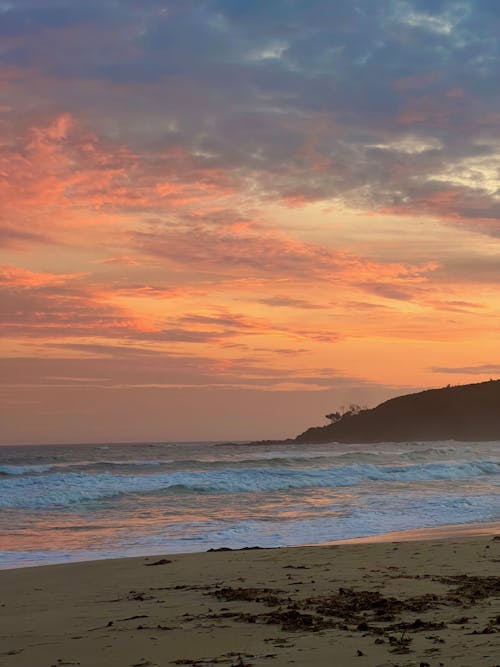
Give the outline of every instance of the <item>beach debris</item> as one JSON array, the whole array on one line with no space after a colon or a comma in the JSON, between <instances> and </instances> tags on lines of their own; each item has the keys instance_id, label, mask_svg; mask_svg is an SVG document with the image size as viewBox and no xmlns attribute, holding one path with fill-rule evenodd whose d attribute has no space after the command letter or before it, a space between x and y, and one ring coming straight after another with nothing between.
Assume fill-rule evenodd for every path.
<instances>
[{"instance_id":1,"label":"beach debris","mask_svg":"<svg viewBox=\"0 0 500 667\"><path fill-rule=\"evenodd\" d=\"M108 628L113 626L114 625L114 621L110 620L105 625L99 626L92 628L89 629L88 632L91 632Z\"/></svg>"},{"instance_id":2,"label":"beach debris","mask_svg":"<svg viewBox=\"0 0 500 667\"><path fill-rule=\"evenodd\" d=\"M339 588L338 593L334 595L306 599L303 604L308 607L314 607L316 612L326 616L340 617L349 623L359 625L367 622L366 612L371 612L373 620L380 622L389 622L394 621L396 615L404 611L421 612L436 607L439 602L439 597L431 593L402 600L392 597L386 597L377 591L356 591L350 588Z\"/></svg>"},{"instance_id":3,"label":"beach debris","mask_svg":"<svg viewBox=\"0 0 500 667\"><path fill-rule=\"evenodd\" d=\"M444 629L448 626L443 622L424 621L418 617L415 621L411 622L403 622L386 627L385 630L390 631L394 631L398 630L405 631L413 631L417 632L422 631L437 630Z\"/></svg>"},{"instance_id":4,"label":"beach debris","mask_svg":"<svg viewBox=\"0 0 500 667\"><path fill-rule=\"evenodd\" d=\"M468 605L472 605L489 597L500 596L500 577L494 576L470 576L465 574L452 576L435 578L434 580L449 585L457 585L454 589L447 594L447 598L454 602Z\"/></svg>"},{"instance_id":5,"label":"beach debris","mask_svg":"<svg viewBox=\"0 0 500 667\"><path fill-rule=\"evenodd\" d=\"M159 560L151 563L145 563L144 565L148 567L164 565L167 564L172 563L172 561L168 559L164 558L163 558Z\"/></svg>"},{"instance_id":6,"label":"beach debris","mask_svg":"<svg viewBox=\"0 0 500 667\"><path fill-rule=\"evenodd\" d=\"M132 590L127 594L126 599L130 600L141 601L154 599L152 595L146 595L148 594L142 592L140 593L134 590Z\"/></svg>"},{"instance_id":7,"label":"beach debris","mask_svg":"<svg viewBox=\"0 0 500 667\"><path fill-rule=\"evenodd\" d=\"M214 658L202 658L196 659L184 658L180 658L172 662L171 664L182 665L188 665L191 667L203 667L215 664L226 664L230 667L253 667L253 663L246 660L257 657L252 654L246 654L230 652Z\"/></svg>"},{"instance_id":8,"label":"beach debris","mask_svg":"<svg viewBox=\"0 0 500 667\"><path fill-rule=\"evenodd\" d=\"M207 553L214 552L240 551L244 551L255 550L263 549L263 547L257 546L245 546L247 547L243 547L235 549L233 548L227 547L211 548L207 550Z\"/></svg>"},{"instance_id":9,"label":"beach debris","mask_svg":"<svg viewBox=\"0 0 500 667\"><path fill-rule=\"evenodd\" d=\"M260 602L268 606L274 606L284 603L284 598L278 594L284 592L280 589L260 588L239 588L225 587L209 592L219 599L227 601L236 601L234 600ZM287 598L285 602L291 602L291 598Z\"/></svg>"},{"instance_id":10,"label":"beach debris","mask_svg":"<svg viewBox=\"0 0 500 667\"><path fill-rule=\"evenodd\" d=\"M462 625L466 623L472 619L470 618L474 618L476 617L462 616L453 619L448 622L451 624L460 624Z\"/></svg>"},{"instance_id":11,"label":"beach debris","mask_svg":"<svg viewBox=\"0 0 500 667\"><path fill-rule=\"evenodd\" d=\"M477 603L498 594L499 578L463 575L436 577L427 575L428 579L450 586L450 590L441 594L427 593L407 598L385 596L380 591L364 590L342 587L332 594L301 599L293 599L280 589L266 588L235 588L228 586L211 589L207 594L230 603L244 602L259 603L274 609L257 613L247 613L237 607L232 611L227 607L222 608L220 614L212 613L207 618L215 619L219 618L230 619L239 622L278 625L285 632L316 632L329 629L360 632L366 635L376 635L375 642L379 644L387 643L391 653L404 654L410 653L413 633L441 631L449 626L440 619L413 616L418 612L422 613L441 608ZM495 613L487 625L469 634L492 634L500 632L498 627L499 615ZM437 644L444 644L444 639L437 634L430 634L425 637ZM454 619L453 623L470 621L469 617L461 616ZM440 650L427 649L426 653ZM405 614L410 614L410 618L405 618Z\"/></svg>"},{"instance_id":12,"label":"beach debris","mask_svg":"<svg viewBox=\"0 0 500 667\"><path fill-rule=\"evenodd\" d=\"M409 646L412 641L412 638L406 636L406 631L403 631L400 637L396 637L392 635L388 637L390 645L394 647L391 650L392 653L403 654L411 653Z\"/></svg>"},{"instance_id":13,"label":"beach debris","mask_svg":"<svg viewBox=\"0 0 500 667\"><path fill-rule=\"evenodd\" d=\"M325 625L322 618L306 613L302 613L294 609L288 609L290 610L283 611L277 610L270 613L265 616L265 622L269 624L280 624L283 631L309 630L315 632L325 628Z\"/></svg>"},{"instance_id":14,"label":"beach debris","mask_svg":"<svg viewBox=\"0 0 500 667\"><path fill-rule=\"evenodd\" d=\"M355 626L358 631L379 634L383 633L383 628L368 625L368 619L379 623L394 621L397 614L407 611L416 612L434 608L440 603L439 596L428 594L403 600L399 600L393 597L384 597L379 591L356 591L350 588L339 588L338 593L333 595L314 597L299 601L293 601L289 596L279 595L283 592L279 589L259 588L239 588L225 587L208 592L218 598L228 602L236 601L255 602L280 608L270 614L256 615L240 614L240 619L249 622L261 621L267 623L275 623L295 629L308 627L313 631L326 627L339 627L338 623L325 622L324 617L335 617ZM403 625L405 630L428 630L443 626L418 620ZM314 617L309 614L297 616L299 609L316 612ZM287 606L286 612L282 610L281 606ZM226 618L230 616L230 612L223 614ZM371 613L371 617L367 617L366 613Z\"/></svg>"}]
</instances>

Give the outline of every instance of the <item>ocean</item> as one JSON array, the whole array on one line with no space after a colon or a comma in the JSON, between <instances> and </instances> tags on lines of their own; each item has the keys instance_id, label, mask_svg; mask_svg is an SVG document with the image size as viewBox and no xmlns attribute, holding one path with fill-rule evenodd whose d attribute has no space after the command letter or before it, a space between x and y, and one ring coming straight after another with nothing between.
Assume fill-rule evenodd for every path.
<instances>
[{"instance_id":1,"label":"ocean","mask_svg":"<svg viewBox=\"0 0 500 667\"><path fill-rule=\"evenodd\" d=\"M0 568L4 568L137 555L202 551L217 547L274 546L297 545L376 535L394 531L500 520L500 471L499 442L463 443L449 441L433 443L384 443L365 445L256 445L213 443L161 443L0 447Z\"/></svg>"}]
</instances>

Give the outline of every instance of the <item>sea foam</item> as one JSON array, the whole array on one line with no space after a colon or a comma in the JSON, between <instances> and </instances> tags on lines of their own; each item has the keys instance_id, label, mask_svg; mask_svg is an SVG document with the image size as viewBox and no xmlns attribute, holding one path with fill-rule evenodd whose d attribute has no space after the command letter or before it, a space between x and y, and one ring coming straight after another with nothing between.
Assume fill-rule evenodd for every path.
<instances>
[{"instance_id":1,"label":"sea foam","mask_svg":"<svg viewBox=\"0 0 500 667\"><path fill-rule=\"evenodd\" d=\"M492 478L500 473L500 462L492 460L473 460L469 461L431 463L408 465L384 465L362 464L313 468L253 468L214 470L165 472L148 474L127 474L104 472L93 474L78 472L55 472L49 470L48 474L31 475L27 476L20 472L11 473L0 479L0 508L45 508L53 506L63 507L85 502L131 494L168 493L198 493L209 494L267 492L298 489L353 486L374 483L416 483L484 477Z\"/></svg>"}]
</instances>

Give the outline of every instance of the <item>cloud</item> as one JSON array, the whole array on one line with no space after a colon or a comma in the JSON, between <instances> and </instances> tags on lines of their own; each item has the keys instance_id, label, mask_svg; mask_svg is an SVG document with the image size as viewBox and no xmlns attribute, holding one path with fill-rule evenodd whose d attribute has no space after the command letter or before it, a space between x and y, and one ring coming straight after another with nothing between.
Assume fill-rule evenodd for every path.
<instances>
[{"instance_id":1,"label":"cloud","mask_svg":"<svg viewBox=\"0 0 500 667\"><path fill-rule=\"evenodd\" d=\"M82 273L58 274L48 272L32 271L20 267L8 265L0 265L0 286L11 286L19 288L27 288L48 287L61 286L81 279L86 274Z\"/></svg>"},{"instance_id":2,"label":"cloud","mask_svg":"<svg viewBox=\"0 0 500 667\"><path fill-rule=\"evenodd\" d=\"M329 250L293 239L278 232L268 231L263 233L258 227L255 231L236 230L213 227L209 224L199 224L194 219L189 226L178 225L174 227L164 227L160 229L135 232L133 237L137 250L143 253L181 263L190 265L194 271L209 271L216 275L253 275L258 276L264 274L312 277L341 270L345 260Z\"/></svg>"},{"instance_id":3,"label":"cloud","mask_svg":"<svg viewBox=\"0 0 500 667\"><path fill-rule=\"evenodd\" d=\"M444 367L434 366L430 369L433 373L456 374L485 375L496 376L500 376L500 364L477 364L477 365L457 367Z\"/></svg>"},{"instance_id":4,"label":"cloud","mask_svg":"<svg viewBox=\"0 0 500 667\"><path fill-rule=\"evenodd\" d=\"M478 313L479 310L484 310L484 306L481 304L468 301L458 300L434 300L432 304L436 309L453 312L466 313Z\"/></svg>"},{"instance_id":5,"label":"cloud","mask_svg":"<svg viewBox=\"0 0 500 667\"><path fill-rule=\"evenodd\" d=\"M10 124L10 137L0 144L0 213L5 221L0 232L11 245L29 245L36 241L47 242L74 243L74 236L82 229L103 228L105 233L115 233L125 224L117 225L117 215L139 211L144 213L173 211L223 198L231 194L230 175L208 167L180 147L155 151L144 156L119 142L94 133L69 113L61 113L21 127ZM109 263L138 261L125 255L103 259ZM18 230L21 215L24 229Z\"/></svg>"},{"instance_id":6,"label":"cloud","mask_svg":"<svg viewBox=\"0 0 500 667\"><path fill-rule=\"evenodd\" d=\"M160 287L150 290L147 286L125 285L114 289L95 282L95 278L86 274L59 274L47 272L37 272L12 266L0 266L0 293L1 311L0 320L4 335L22 339L35 338L41 341L62 338L102 338L127 340L133 342L157 343L218 344L241 335L265 335L286 330L274 325L266 319L233 312L224 307L205 308L203 312L186 312L172 308L146 316L141 316L130 306L120 305L120 298L149 299L159 299L161 304L186 294L185 290ZM292 335L304 337L304 332L293 332Z\"/></svg>"},{"instance_id":7,"label":"cloud","mask_svg":"<svg viewBox=\"0 0 500 667\"><path fill-rule=\"evenodd\" d=\"M259 303L273 307L277 307L313 310L321 310L327 308L326 304L317 304L306 300L283 296L273 296L259 299Z\"/></svg>"},{"instance_id":8,"label":"cloud","mask_svg":"<svg viewBox=\"0 0 500 667\"><path fill-rule=\"evenodd\" d=\"M440 266L433 272L433 279L436 284L442 283L446 283L463 287L468 284L472 286L481 284L485 285L489 284L493 286L498 285L498 269L500 261L500 250L493 245L491 247L487 247L486 251L481 253L474 249L462 250L448 257L443 259Z\"/></svg>"},{"instance_id":9,"label":"cloud","mask_svg":"<svg viewBox=\"0 0 500 667\"><path fill-rule=\"evenodd\" d=\"M144 387L159 388L180 387L230 387L285 391L301 389L323 390L339 384L364 383L362 379L349 378L334 369L311 369L303 373L291 367L275 369L269 367L263 359L246 357L241 359L223 360L200 355L177 355L165 353L158 355L133 346L72 344L52 346L62 350L63 354L49 358L18 357L0 359L2 369L1 384L13 387L63 387L81 389L85 385L103 390L130 389ZM64 350L84 353L84 357L64 354Z\"/></svg>"},{"instance_id":10,"label":"cloud","mask_svg":"<svg viewBox=\"0 0 500 667\"><path fill-rule=\"evenodd\" d=\"M107 264L113 264L129 266L140 266L141 262L134 258L126 255L121 255L123 256L108 257L102 260L98 260L97 259L98 263Z\"/></svg>"},{"instance_id":11,"label":"cloud","mask_svg":"<svg viewBox=\"0 0 500 667\"><path fill-rule=\"evenodd\" d=\"M319 244L305 241L260 223L232 224L230 214L225 213L224 217L212 221L210 216L196 218L178 219L175 224L167 222L146 226L132 233L131 238L132 247L138 253L167 261L171 264L188 266L192 274L213 280L223 280L226 276L243 277L247 280L272 277L283 279L300 279L306 283L321 281L342 280L356 284L363 278L370 281L377 279L403 283L422 282L436 267L435 263L406 264L398 262L378 262L368 260L346 251L337 251ZM285 305L285 301L281 300L273 305Z\"/></svg>"},{"instance_id":12,"label":"cloud","mask_svg":"<svg viewBox=\"0 0 500 667\"><path fill-rule=\"evenodd\" d=\"M405 301L414 299L417 294L421 291L421 288L413 286L408 287L386 283L369 282L371 283L359 283L358 286L365 291L384 298Z\"/></svg>"},{"instance_id":13,"label":"cloud","mask_svg":"<svg viewBox=\"0 0 500 667\"><path fill-rule=\"evenodd\" d=\"M80 178L62 173L63 191L95 207L124 206L146 209L193 201L225 188L249 189L284 202L338 200L355 206L405 212L427 211L455 224L464 222L486 234L498 234L498 201L480 179L471 178L484 156L484 146L496 132L495 112L500 101L496 78L496 9L494 4L454 1L433 4L415 0L383 0L378 3L315 3L311 9L298 2L252 3L251 12L243 3L212 0L179 3L143 2L140 7L127 0L90 2L80 9L67 0L12 4L3 10L2 27L13 108L30 98L41 107L68 111L70 117L84 116L95 128L94 135L109 139L104 152L90 136L75 144L75 131L65 119L41 137L35 150L48 158L47 142L70 141L72 158L80 162ZM435 187L446 182L445 191L458 186L453 203L432 195ZM51 177L41 175L39 193L61 195L61 188L50 187ZM34 184L28 182L27 194L33 196Z\"/></svg>"},{"instance_id":14,"label":"cloud","mask_svg":"<svg viewBox=\"0 0 500 667\"><path fill-rule=\"evenodd\" d=\"M413 377L437 361L436 341L474 341L459 348L464 356L492 335L498 274L500 226L498 40L500 21L495 0L392 0L345 2L286 0L100 0L19 0L0 3L0 36L2 43L0 126L0 241L7 250L0 276L1 311L9 354L60 359L12 363L23 383L69 385L74 394L92 383L102 392L165 391L174 386L274 392L321 393L345 384L339 368L326 377L321 370L333 358L378 377L401 370L381 362L378 350L396 339L411 361ZM474 367L463 358L456 367ZM359 387L363 380L345 377Z\"/></svg>"},{"instance_id":15,"label":"cloud","mask_svg":"<svg viewBox=\"0 0 500 667\"><path fill-rule=\"evenodd\" d=\"M16 229L14 225L4 224L0 224L0 244L5 249L12 249L16 250L28 247L32 247L35 244L45 243L46 244L52 241L51 236L40 232L33 232Z\"/></svg>"},{"instance_id":16,"label":"cloud","mask_svg":"<svg viewBox=\"0 0 500 667\"><path fill-rule=\"evenodd\" d=\"M44 284L19 287L9 285L0 287L1 312L0 319L4 335L26 338L31 337L88 336L122 336L133 332L138 324L121 309L104 301L84 288Z\"/></svg>"},{"instance_id":17,"label":"cloud","mask_svg":"<svg viewBox=\"0 0 500 667\"><path fill-rule=\"evenodd\" d=\"M139 317L131 310L121 307L114 302L115 292L105 293L98 291L90 285L73 284L74 276L65 276L24 271L10 272L5 271L0 277L0 294L1 310L0 321L4 335L23 338L52 339L62 337L88 337L164 343L204 343L221 341L235 336L242 331L249 333L266 328L265 324L252 322L247 318L229 315L213 317L193 316L148 319Z\"/></svg>"},{"instance_id":18,"label":"cloud","mask_svg":"<svg viewBox=\"0 0 500 667\"><path fill-rule=\"evenodd\" d=\"M194 314L187 314L182 316L179 321L187 325L205 325L243 331L249 331L260 330L269 331L269 323L264 320L251 319L246 315L229 313L226 309L220 312L212 315Z\"/></svg>"}]
</instances>

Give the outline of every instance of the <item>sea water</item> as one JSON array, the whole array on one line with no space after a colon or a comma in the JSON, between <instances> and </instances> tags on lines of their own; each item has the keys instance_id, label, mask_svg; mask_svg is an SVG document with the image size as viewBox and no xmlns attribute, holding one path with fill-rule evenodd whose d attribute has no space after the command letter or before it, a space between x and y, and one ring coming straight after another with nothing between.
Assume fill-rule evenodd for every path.
<instances>
[{"instance_id":1,"label":"sea water","mask_svg":"<svg viewBox=\"0 0 500 667\"><path fill-rule=\"evenodd\" d=\"M386 532L458 524L494 521L500 519L500 442L464 443L451 441L432 443L384 443L365 445L254 445L214 443L160 443L0 447L0 568L146 554L190 552L220 547L271 546L294 545L376 535Z\"/></svg>"}]
</instances>

